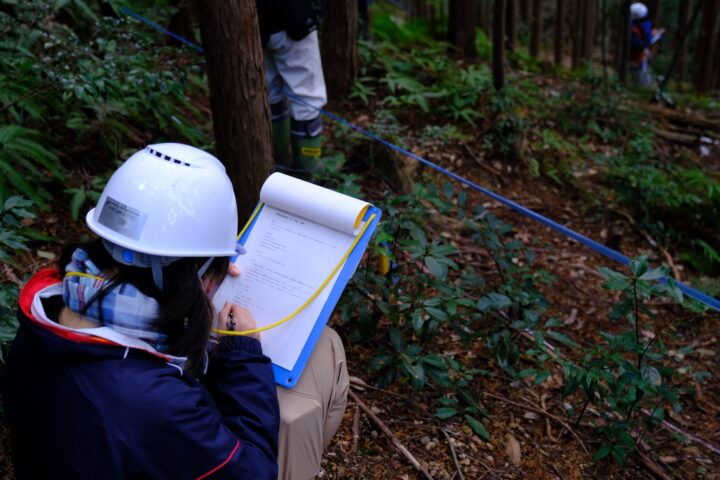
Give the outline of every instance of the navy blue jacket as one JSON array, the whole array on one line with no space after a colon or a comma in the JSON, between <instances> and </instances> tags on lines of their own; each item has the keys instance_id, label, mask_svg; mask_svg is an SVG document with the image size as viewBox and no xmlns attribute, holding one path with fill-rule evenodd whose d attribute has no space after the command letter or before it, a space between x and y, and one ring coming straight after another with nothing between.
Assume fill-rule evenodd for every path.
<instances>
[{"instance_id":1,"label":"navy blue jacket","mask_svg":"<svg viewBox=\"0 0 720 480\"><path fill-rule=\"evenodd\" d=\"M6 415L10 426L13 463L17 479L205 479L269 479L277 477L277 435L279 423L279 409L270 361L262 353L259 341L244 337L224 337L210 358L209 370L201 383L170 363L160 354L127 346L77 330L67 329L54 322L50 312L61 298L57 297L59 274L56 270L45 270L33 277L21 294L19 314L20 326L8 359L5 401Z\"/></svg>"}]
</instances>

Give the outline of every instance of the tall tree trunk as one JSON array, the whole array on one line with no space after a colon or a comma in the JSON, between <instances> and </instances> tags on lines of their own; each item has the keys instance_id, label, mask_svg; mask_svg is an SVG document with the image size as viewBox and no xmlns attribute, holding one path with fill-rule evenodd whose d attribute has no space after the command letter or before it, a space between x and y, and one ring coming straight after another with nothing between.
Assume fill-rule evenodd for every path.
<instances>
[{"instance_id":1,"label":"tall tree trunk","mask_svg":"<svg viewBox=\"0 0 720 480\"><path fill-rule=\"evenodd\" d=\"M601 0L600 15L601 44L601 61L604 81L607 82L607 57L606 52L607 48L607 44L606 40L607 36L607 32L606 28L607 24L607 15L606 17L607 9L606 0Z\"/></svg>"},{"instance_id":2,"label":"tall tree trunk","mask_svg":"<svg viewBox=\"0 0 720 480\"><path fill-rule=\"evenodd\" d=\"M475 38L476 12L476 0L450 0L449 9L448 36L448 40L459 48L467 58L472 58L476 57Z\"/></svg>"},{"instance_id":3,"label":"tall tree trunk","mask_svg":"<svg viewBox=\"0 0 720 480\"><path fill-rule=\"evenodd\" d=\"M679 30L679 34L675 51L672 60L663 80L658 87L663 91L671 79L675 70L678 66L686 48L685 47L685 43L696 22L699 17L703 4L703 0L697 0L690 19Z\"/></svg>"},{"instance_id":4,"label":"tall tree trunk","mask_svg":"<svg viewBox=\"0 0 720 480\"><path fill-rule=\"evenodd\" d=\"M554 43L554 60L556 65L562 65L563 56L564 36L565 3L565 0L557 0L556 7L556 19Z\"/></svg>"},{"instance_id":5,"label":"tall tree trunk","mask_svg":"<svg viewBox=\"0 0 720 480\"><path fill-rule=\"evenodd\" d=\"M595 0L585 0L584 22L582 44L582 58L592 61L595 31L595 27L596 5Z\"/></svg>"},{"instance_id":6,"label":"tall tree trunk","mask_svg":"<svg viewBox=\"0 0 720 480\"><path fill-rule=\"evenodd\" d=\"M705 92L712 88L713 82L714 64L716 60L714 56L720 52L713 52L714 48L713 42L715 33L715 28L720 7L720 0L704 0L700 32L698 36L697 56L695 60L697 67L695 78L695 83L696 87L699 92Z\"/></svg>"},{"instance_id":7,"label":"tall tree trunk","mask_svg":"<svg viewBox=\"0 0 720 480\"><path fill-rule=\"evenodd\" d=\"M249 217L256 203L262 183L273 170L269 103L264 73L263 55L255 2L233 2L222 0L208 0L201 3L200 23L203 40L213 119L215 150L225 166L234 186L240 222Z\"/></svg>"},{"instance_id":8,"label":"tall tree trunk","mask_svg":"<svg viewBox=\"0 0 720 480\"><path fill-rule=\"evenodd\" d=\"M660 17L659 14L660 8L660 4L661 4L660 0L646 0L646 5L649 11L649 18L652 24L653 28L656 28Z\"/></svg>"},{"instance_id":9,"label":"tall tree trunk","mask_svg":"<svg viewBox=\"0 0 720 480\"><path fill-rule=\"evenodd\" d=\"M621 83L625 82L627 78L630 44L630 10L631 0L625 0L621 2L620 8L618 37L619 41L618 50L620 54L618 66L618 78Z\"/></svg>"},{"instance_id":10,"label":"tall tree trunk","mask_svg":"<svg viewBox=\"0 0 720 480\"><path fill-rule=\"evenodd\" d=\"M532 22L530 51L531 55L537 58L540 54L541 40L543 22L542 11L542 4L541 0L533 0L532 5Z\"/></svg>"},{"instance_id":11,"label":"tall tree trunk","mask_svg":"<svg viewBox=\"0 0 720 480\"><path fill-rule=\"evenodd\" d=\"M506 33L506 47L508 51L514 51L517 43L517 24L516 20L517 12L517 0L507 0L503 3L506 3L505 23Z\"/></svg>"},{"instance_id":12,"label":"tall tree trunk","mask_svg":"<svg viewBox=\"0 0 720 480\"><path fill-rule=\"evenodd\" d=\"M492 31L493 37L493 60L492 64L493 76L493 82L494 88L498 91L502 90L505 85L505 19L506 9L505 0L494 0L493 17L493 27Z\"/></svg>"},{"instance_id":13,"label":"tall tree trunk","mask_svg":"<svg viewBox=\"0 0 720 480\"><path fill-rule=\"evenodd\" d=\"M326 80L329 98L344 98L349 95L353 84L358 75L357 24L358 0L326 0L325 5L325 14L324 29L322 41L322 56L325 80Z\"/></svg>"},{"instance_id":14,"label":"tall tree trunk","mask_svg":"<svg viewBox=\"0 0 720 480\"><path fill-rule=\"evenodd\" d=\"M574 69L579 68L583 55L583 35L585 23L585 9L586 1L579 1L575 3L574 18L573 24L574 28L572 34L573 39L572 60L572 68Z\"/></svg>"},{"instance_id":15,"label":"tall tree trunk","mask_svg":"<svg viewBox=\"0 0 720 480\"><path fill-rule=\"evenodd\" d=\"M191 0L171 0L171 6L177 8L175 12L171 17L168 27L170 31L194 43L199 43L197 42L193 28L193 11L197 11L193 7ZM171 37L167 37L168 44L179 46L182 43Z\"/></svg>"},{"instance_id":16,"label":"tall tree trunk","mask_svg":"<svg viewBox=\"0 0 720 480\"><path fill-rule=\"evenodd\" d=\"M530 0L520 0L519 7L520 19L525 25L529 25L530 21Z\"/></svg>"},{"instance_id":17,"label":"tall tree trunk","mask_svg":"<svg viewBox=\"0 0 720 480\"><path fill-rule=\"evenodd\" d=\"M685 56L686 48L684 44L684 29L688 27L690 0L680 0L678 10L678 20L676 30L674 37L676 51L678 56L677 65L677 79L679 82L683 82L686 75L686 67Z\"/></svg>"}]
</instances>

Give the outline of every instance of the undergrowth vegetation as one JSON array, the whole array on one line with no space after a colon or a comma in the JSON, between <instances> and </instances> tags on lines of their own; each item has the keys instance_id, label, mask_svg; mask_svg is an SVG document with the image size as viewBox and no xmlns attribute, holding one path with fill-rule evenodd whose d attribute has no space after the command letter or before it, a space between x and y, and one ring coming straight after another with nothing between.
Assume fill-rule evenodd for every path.
<instances>
[{"instance_id":1,"label":"undergrowth vegetation","mask_svg":"<svg viewBox=\"0 0 720 480\"><path fill-rule=\"evenodd\" d=\"M567 421L597 433L594 459L612 458L621 465L656 432L667 414L683 409L683 399L693 396L692 385L709 376L677 361L663 343L671 315L658 315L651 305L659 296L699 311L698 305L686 301L664 267L652 269L646 257L635 258L626 273L600 268L609 297L617 300L611 314L614 329L599 333L601 343L587 344L570 333L563 320L549 315L550 304L544 293L558 282L552 273L536 267L534 249L515 238L513 227L448 183L435 185L431 179L378 203L384 216L374 240L374 256L389 268L378 268L372 259L356 272L337 309L343 328L351 340L374 350L368 368L379 385L403 384L415 395L431 391L433 413L440 422L463 422L479 437L490 440L482 394L482 377L495 376L533 388L560 376ZM488 159L502 162L565 191L593 196L595 205L604 202L629 208L638 216L639 224L665 245L684 244L684 259L698 271L716 275L720 267L720 245L717 238L720 189L717 179L690 162L667 163L657 157L651 117L636 106L634 95L589 66L579 73L559 71L560 82L519 74L502 93L494 93L488 62L492 47L483 32L477 32L478 62L459 60L447 43L435 40L436 31L420 20L407 20L385 5L373 10L374 41L360 42L361 71L350 98L372 113L369 130L403 147L455 146L476 140ZM208 91L198 55L161 45L156 33L137 29L122 15L101 18L82 1L61 4L30 0L12 16L0 10L0 229L0 259L12 267L17 252L26 251L36 241L51 241L34 222L54 204L75 221L98 196L116 162L144 143L174 139L205 148L212 146L208 111L199 107ZM341 166L346 156L352 168L387 159L388 151L339 126L332 137L344 149L326 158L326 169L315 178L347 194L361 196L361 178ZM8 281L0 287L0 343L11 341L16 327L17 283ZM519 50L511 60L521 72L539 72L538 62ZM466 254L456 240L459 235L480 252ZM459 342L465 350L462 356L447 346ZM72 24L47 20L73 18Z\"/></svg>"}]
</instances>

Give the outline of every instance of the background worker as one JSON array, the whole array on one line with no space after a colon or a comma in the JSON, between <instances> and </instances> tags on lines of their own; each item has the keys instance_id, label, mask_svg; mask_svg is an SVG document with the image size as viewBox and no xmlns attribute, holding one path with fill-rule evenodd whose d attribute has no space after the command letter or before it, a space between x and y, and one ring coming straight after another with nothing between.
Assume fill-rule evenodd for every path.
<instances>
[{"instance_id":1,"label":"background worker","mask_svg":"<svg viewBox=\"0 0 720 480\"><path fill-rule=\"evenodd\" d=\"M648 16L649 12L647 6L639 1L630 5L631 27L631 46L630 50L631 70L636 83L641 86L650 86L653 82L651 66L652 60L652 52L651 47L661 39L665 31L664 29L654 29Z\"/></svg>"},{"instance_id":2,"label":"background worker","mask_svg":"<svg viewBox=\"0 0 720 480\"><path fill-rule=\"evenodd\" d=\"M322 152L322 140L323 122L318 111L311 107L320 108L326 104L327 98L320 53L317 28L318 22L310 0L256 0L264 53L264 65L271 107L273 134L273 153L278 170L306 173L315 169ZM289 102L286 93L295 95L312 107L295 102Z\"/></svg>"}]
</instances>

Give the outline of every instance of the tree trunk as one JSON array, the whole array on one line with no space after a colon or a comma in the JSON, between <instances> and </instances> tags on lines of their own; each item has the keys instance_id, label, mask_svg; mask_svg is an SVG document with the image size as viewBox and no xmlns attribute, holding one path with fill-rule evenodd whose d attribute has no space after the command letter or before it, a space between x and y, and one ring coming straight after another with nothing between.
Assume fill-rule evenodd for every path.
<instances>
[{"instance_id":1,"label":"tree trunk","mask_svg":"<svg viewBox=\"0 0 720 480\"><path fill-rule=\"evenodd\" d=\"M557 0L556 7L556 19L554 45L554 58L555 64L559 66L562 65L563 56L564 36L565 1L566 0Z\"/></svg>"},{"instance_id":2,"label":"tree trunk","mask_svg":"<svg viewBox=\"0 0 720 480\"><path fill-rule=\"evenodd\" d=\"M175 12L171 17L168 27L168 30L194 43L198 44L193 28L193 9L191 4L191 0L171 0L171 6L177 8ZM171 45L181 46L181 42L171 37L168 37L167 43Z\"/></svg>"},{"instance_id":3,"label":"tree trunk","mask_svg":"<svg viewBox=\"0 0 720 480\"><path fill-rule=\"evenodd\" d=\"M540 54L541 40L543 22L542 11L542 4L541 0L533 0L532 7L532 31L530 49L531 55L537 58Z\"/></svg>"},{"instance_id":4,"label":"tree trunk","mask_svg":"<svg viewBox=\"0 0 720 480\"><path fill-rule=\"evenodd\" d=\"M660 4L661 4L660 0L646 0L646 5L648 8L649 14L649 18L652 24L653 28L656 28L660 17L659 14L660 8Z\"/></svg>"},{"instance_id":5,"label":"tree trunk","mask_svg":"<svg viewBox=\"0 0 720 480\"><path fill-rule=\"evenodd\" d=\"M221 0L202 1L200 20L213 116L213 124L216 153L225 166L234 186L240 223L249 217L256 203L262 183L273 170L269 103L264 75L263 56L255 2L232 2Z\"/></svg>"},{"instance_id":6,"label":"tree trunk","mask_svg":"<svg viewBox=\"0 0 720 480\"><path fill-rule=\"evenodd\" d=\"M506 3L505 23L506 33L506 48L510 51L514 51L516 47L517 39L516 14L517 8L517 0L507 0L503 3Z\"/></svg>"},{"instance_id":7,"label":"tree trunk","mask_svg":"<svg viewBox=\"0 0 720 480\"><path fill-rule=\"evenodd\" d=\"M585 23L585 9L586 1L579 1L575 3L574 18L573 26L575 27L572 34L573 39L572 60L572 68L574 69L579 68L583 55L583 34Z\"/></svg>"},{"instance_id":8,"label":"tree trunk","mask_svg":"<svg viewBox=\"0 0 720 480\"><path fill-rule=\"evenodd\" d=\"M450 0L449 9L448 36L448 40L462 51L465 57L472 58L476 57L475 38L476 14L476 0Z\"/></svg>"},{"instance_id":9,"label":"tree trunk","mask_svg":"<svg viewBox=\"0 0 720 480\"><path fill-rule=\"evenodd\" d=\"M494 0L493 17L493 60L492 64L493 76L493 82L494 88L498 91L502 90L505 85L505 28L506 23L505 19L506 9L505 0Z\"/></svg>"},{"instance_id":10,"label":"tree trunk","mask_svg":"<svg viewBox=\"0 0 720 480\"><path fill-rule=\"evenodd\" d=\"M716 60L713 56L719 52L714 52L714 44L715 26L720 8L720 0L704 0L700 32L698 36L697 56L695 62L697 68L695 78L695 83L696 87L699 92L705 92L712 88L713 84L714 64Z\"/></svg>"},{"instance_id":11,"label":"tree trunk","mask_svg":"<svg viewBox=\"0 0 720 480\"><path fill-rule=\"evenodd\" d=\"M324 30L322 38L322 56L324 73L329 97L338 99L345 98L349 95L353 84L357 77L358 72L357 27L358 0L325 0L325 11Z\"/></svg>"},{"instance_id":12,"label":"tree trunk","mask_svg":"<svg viewBox=\"0 0 720 480\"><path fill-rule=\"evenodd\" d=\"M618 50L620 53L618 68L618 78L621 83L625 82L627 78L628 65L630 45L630 7L631 1L625 0L620 4L619 27L618 37L619 41Z\"/></svg>"},{"instance_id":13,"label":"tree trunk","mask_svg":"<svg viewBox=\"0 0 720 480\"><path fill-rule=\"evenodd\" d=\"M601 44L601 61L604 81L607 82L607 54L606 56L607 44L606 40L607 34L607 17L606 15L607 11L606 0L601 0L600 15Z\"/></svg>"},{"instance_id":14,"label":"tree trunk","mask_svg":"<svg viewBox=\"0 0 720 480\"><path fill-rule=\"evenodd\" d=\"M678 57L677 64L677 78L678 82L683 82L685 78L686 70L685 56L686 48L684 45L683 30L688 27L690 0L680 0L678 11L678 20L676 30L674 37L675 41L675 46Z\"/></svg>"},{"instance_id":15,"label":"tree trunk","mask_svg":"<svg viewBox=\"0 0 720 480\"><path fill-rule=\"evenodd\" d=\"M584 17L582 58L592 61L594 40L595 32L595 24L596 4L595 0L585 0L585 6Z\"/></svg>"},{"instance_id":16,"label":"tree trunk","mask_svg":"<svg viewBox=\"0 0 720 480\"><path fill-rule=\"evenodd\" d=\"M529 25L530 21L530 0L520 0L519 8L520 12L520 19L525 25Z\"/></svg>"},{"instance_id":17,"label":"tree trunk","mask_svg":"<svg viewBox=\"0 0 720 480\"><path fill-rule=\"evenodd\" d=\"M679 65L685 50L685 42L693 28L694 25L699 17L703 5L702 0L698 0L693 10L691 19L679 29L676 48L672 60L664 78L658 87L661 91L665 89L672 77L675 70Z\"/></svg>"}]
</instances>

